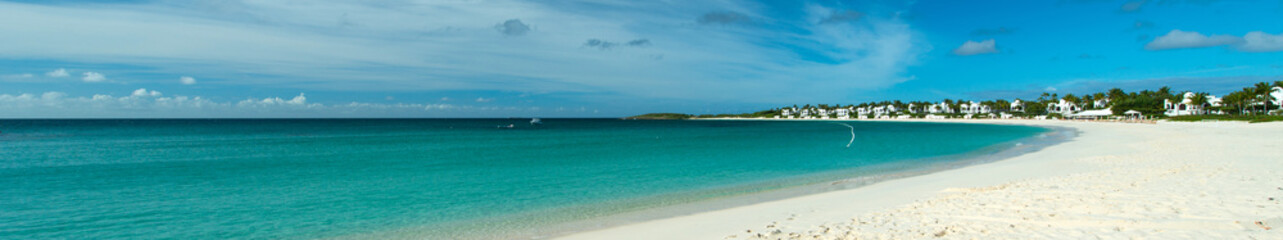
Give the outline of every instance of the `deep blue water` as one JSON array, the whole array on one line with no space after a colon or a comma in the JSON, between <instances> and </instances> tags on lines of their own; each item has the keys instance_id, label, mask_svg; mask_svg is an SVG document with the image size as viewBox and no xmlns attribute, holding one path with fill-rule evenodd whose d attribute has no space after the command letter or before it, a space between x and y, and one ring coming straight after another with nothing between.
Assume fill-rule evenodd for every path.
<instances>
[{"instance_id":1,"label":"deep blue water","mask_svg":"<svg viewBox=\"0 0 1283 240\"><path fill-rule=\"evenodd\" d=\"M948 160L939 157L962 154L1042 133L1047 129L1019 126L925 123L844 122L854 127L855 139L850 148L851 128L832 122L804 121L636 121L605 119L544 119L545 125L531 126L528 119L403 119L287 120L0 120L0 239L290 239L435 236L452 239L482 229L493 235L545 225L856 176L828 174L886 164L924 165ZM495 128L512 123L516 128Z\"/></svg>"}]
</instances>

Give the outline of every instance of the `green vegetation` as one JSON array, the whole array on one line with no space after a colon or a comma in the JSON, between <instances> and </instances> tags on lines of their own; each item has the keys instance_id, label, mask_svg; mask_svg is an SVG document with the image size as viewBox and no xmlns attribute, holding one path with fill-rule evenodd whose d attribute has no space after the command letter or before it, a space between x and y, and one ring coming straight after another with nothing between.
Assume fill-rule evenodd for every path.
<instances>
[{"instance_id":1,"label":"green vegetation","mask_svg":"<svg viewBox=\"0 0 1283 240\"><path fill-rule=\"evenodd\" d=\"M648 113L648 114L626 117L623 119L642 120L677 120L688 119L692 117L692 115L676 113Z\"/></svg>"},{"instance_id":2,"label":"green vegetation","mask_svg":"<svg viewBox=\"0 0 1283 240\"><path fill-rule=\"evenodd\" d=\"M1250 123L1254 123L1278 121L1283 121L1283 116L1271 115L1194 115L1190 116L1178 116L1169 118L1169 120L1174 121L1192 122L1201 121L1246 121Z\"/></svg>"}]
</instances>

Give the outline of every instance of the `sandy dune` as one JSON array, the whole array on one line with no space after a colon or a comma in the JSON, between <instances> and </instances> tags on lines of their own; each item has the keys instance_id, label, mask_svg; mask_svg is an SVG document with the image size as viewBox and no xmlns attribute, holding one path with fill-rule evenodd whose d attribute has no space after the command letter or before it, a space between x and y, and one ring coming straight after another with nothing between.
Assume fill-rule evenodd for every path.
<instances>
[{"instance_id":1,"label":"sandy dune","mask_svg":"<svg viewBox=\"0 0 1283 240\"><path fill-rule=\"evenodd\" d=\"M1250 124L1235 122L1137 124L1052 121L973 121L968 122L1062 126L1078 129L1081 135L1068 142L1002 161L878 183L861 188L816 194L709 212L633 224L564 236L560 239L916 239L929 238L966 239L1283 239L1283 175L1283 123Z\"/></svg>"}]
</instances>

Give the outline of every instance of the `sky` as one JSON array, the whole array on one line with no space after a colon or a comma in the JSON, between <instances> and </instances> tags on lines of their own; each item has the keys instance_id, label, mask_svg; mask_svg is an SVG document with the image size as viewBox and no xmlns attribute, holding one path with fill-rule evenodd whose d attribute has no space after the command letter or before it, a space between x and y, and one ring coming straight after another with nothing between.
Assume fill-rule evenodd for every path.
<instances>
[{"instance_id":1,"label":"sky","mask_svg":"<svg viewBox=\"0 0 1283 240\"><path fill-rule=\"evenodd\" d=\"M297 1L263 0L0 0L0 118L180 118L373 117L618 117L653 112L708 113L741 113L797 104L843 104L888 100L923 101L1035 98L1042 93L1083 94L1117 87L1132 91L1162 87L1222 95L1257 82L1283 80L1283 0L1217 0L804 1L753 1L331 0Z\"/></svg>"}]
</instances>

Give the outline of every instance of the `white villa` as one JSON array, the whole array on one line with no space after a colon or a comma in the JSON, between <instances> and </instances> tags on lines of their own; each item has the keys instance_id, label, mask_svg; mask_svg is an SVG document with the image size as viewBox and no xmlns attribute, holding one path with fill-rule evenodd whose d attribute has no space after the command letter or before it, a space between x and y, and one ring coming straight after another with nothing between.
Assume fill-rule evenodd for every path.
<instances>
[{"instance_id":1,"label":"white villa","mask_svg":"<svg viewBox=\"0 0 1283 240\"><path fill-rule=\"evenodd\" d=\"M1166 110L1165 115L1172 116L1193 115L1205 113L1207 107L1214 107L1222 105L1222 100L1215 96L1210 95L1207 97L1208 103L1194 104L1192 99L1196 94L1192 92L1187 92L1183 95L1183 99L1180 103L1175 103L1169 100L1164 100L1164 107Z\"/></svg>"},{"instance_id":2,"label":"white villa","mask_svg":"<svg viewBox=\"0 0 1283 240\"><path fill-rule=\"evenodd\" d=\"M849 119L851 110L846 108L839 108L834 110L834 112L836 116L836 118L841 119Z\"/></svg>"},{"instance_id":3,"label":"white villa","mask_svg":"<svg viewBox=\"0 0 1283 240\"><path fill-rule=\"evenodd\" d=\"M941 102L941 103L930 105L928 108L928 112L932 114L943 113L953 113L953 111L948 104Z\"/></svg>"},{"instance_id":4,"label":"white villa","mask_svg":"<svg viewBox=\"0 0 1283 240\"><path fill-rule=\"evenodd\" d=\"M1048 104L1046 111L1050 113L1058 113L1064 115L1068 115L1078 111L1083 110L1078 105L1068 101L1062 99L1056 103Z\"/></svg>"},{"instance_id":5,"label":"white villa","mask_svg":"<svg viewBox=\"0 0 1283 240\"><path fill-rule=\"evenodd\" d=\"M1015 100L1010 103L1010 104L1009 108L1011 112L1023 112L1026 110L1022 101L1018 99Z\"/></svg>"},{"instance_id":6,"label":"white villa","mask_svg":"<svg viewBox=\"0 0 1283 240\"><path fill-rule=\"evenodd\" d=\"M1276 106L1279 106L1279 110L1283 110L1283 87L1274 87L1272 92L1270 94L1273 98Z\"/></svg>"},{"instance_id":7,"label":"white villa","mask_svg":"<svg viewBox=\"0 0 1283 240\"><path fill-rule=\"evenodd\" d=\"M989 106L983 105L973 101L968 103L964 103L959 106L962 113L967 114L987 114L993 111Z\"/></svg>"}]
</instances>

